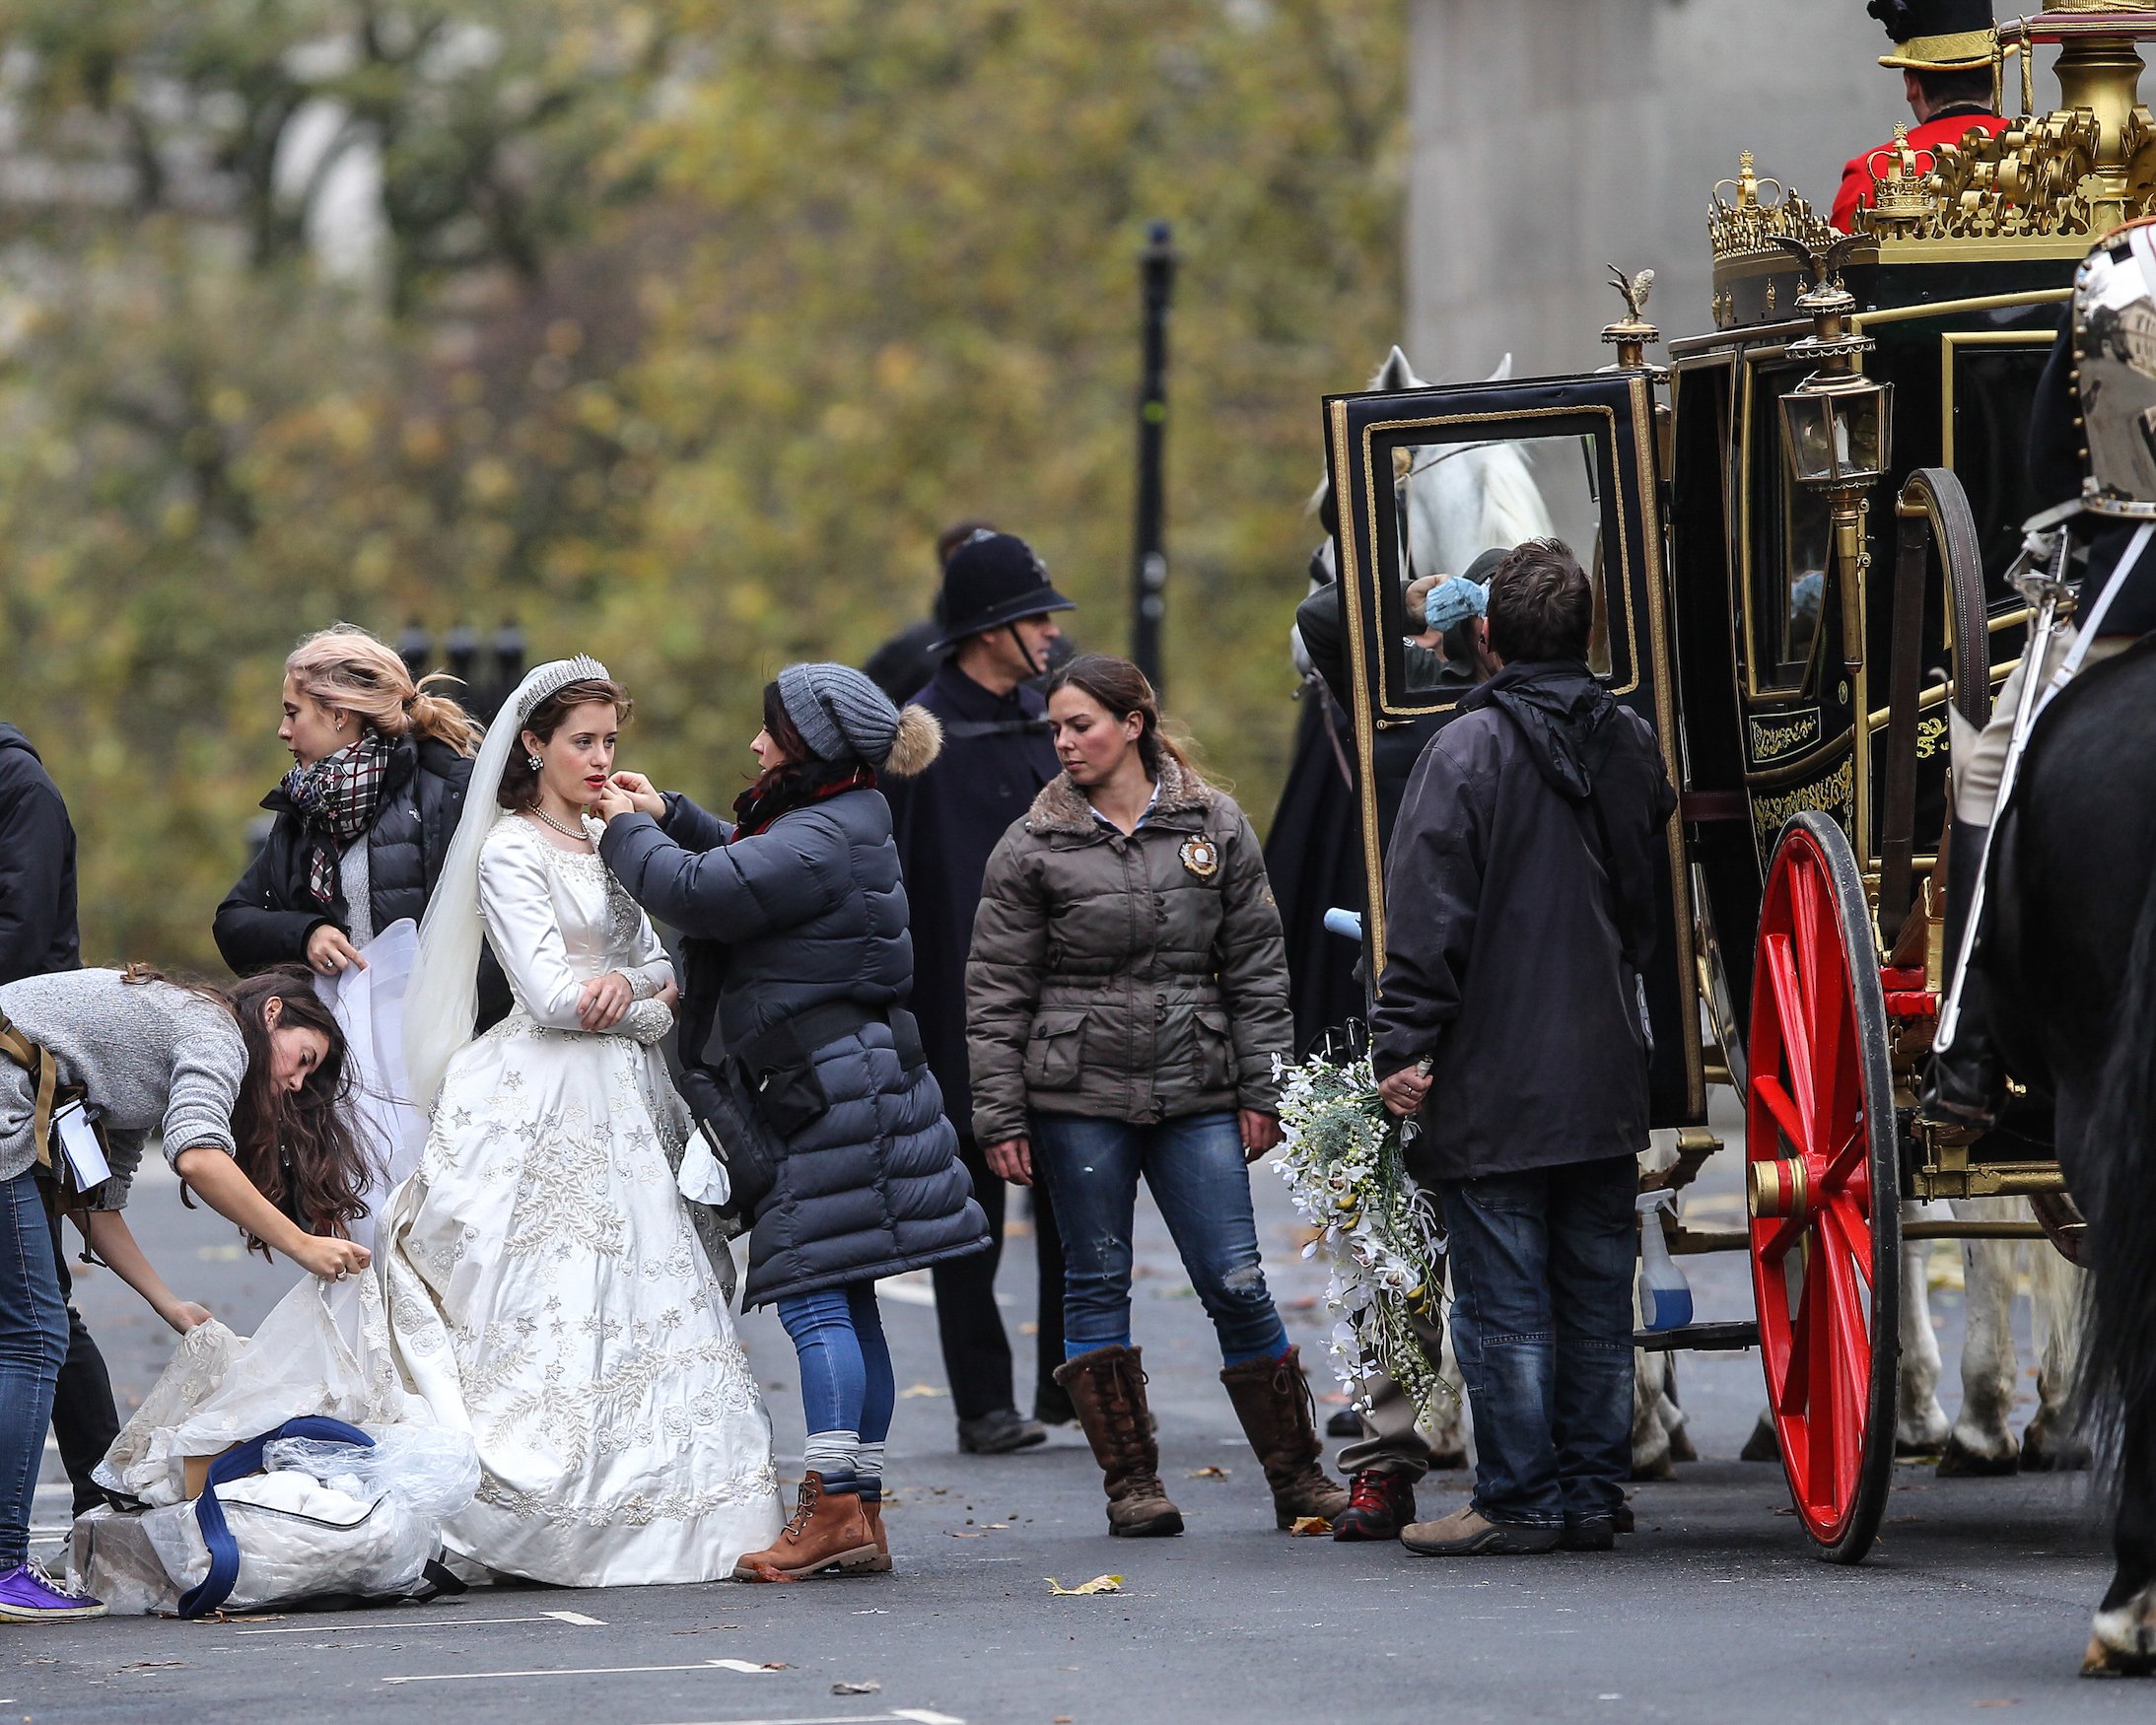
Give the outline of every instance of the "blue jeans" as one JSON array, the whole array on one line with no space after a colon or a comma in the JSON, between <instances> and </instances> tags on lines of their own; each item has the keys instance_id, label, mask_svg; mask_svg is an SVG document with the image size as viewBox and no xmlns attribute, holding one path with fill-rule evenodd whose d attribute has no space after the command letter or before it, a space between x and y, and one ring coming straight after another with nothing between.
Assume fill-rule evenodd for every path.
<instances>
[{"instance_id":1,"label":"blue jeans","mask_svg":"<svg viewBox=\"0 0 2156 1725\"><path fill-rule=\"evenodd\" d=\"M1223 1111L1148 1124L1043 1113L1032 1120L1036 1175L1046 1179L1065 1244L1065 1352L1068 1358L1107 1346L1129 1346L1135 1200L1142 1175L1165 1219L1196 1292L1216 1326L1225 1364L1281 1357L1287 1348L1287 1336L1264 1279L1251 1206L1248 1174L1235 1116Z\"/></svg>"},{"instance_id":2,"label":"blue jeans","mask_svg":"<svg viewBox=\"0 0 2156 1725\"><path fill-rule=\"evenodd\" d=\"M841 1430L856 1432L864 1444L881 1443L886 1439L895 1403L895 1379L871 1280L778 1299L776 1309L798 1351L807 1432Z\"/></svg>"},{"instance_id":3,"label":"blue jeans","mask_svg":"<svg viewBox=\"0 0 2156 1725\"><path fill-rule=\"evenodd\" d=\"M1489 1520L1543 1528L1616 1514L1630 1470L1634 1383L1632 1278L1635 1258L1636 1163L1629 1156L1440 1185L1453 1282L1452 1337L1470 1401L1477 1453L1476 1508Z\"/></svg>"},{"instance_id":4,"label":"blue jeans","mask_svg":"<svg viewBox=\"0 0 2156 1725\"><path fill-rule=\"evenodd\" d=\"M19 1566L27 1558L31 1513L58 1373L69 1346L69 1321L60 1288L46 1214L34 1171L27 1171L0 1185L0 1572Z\"/></svg>"}]
</instances>

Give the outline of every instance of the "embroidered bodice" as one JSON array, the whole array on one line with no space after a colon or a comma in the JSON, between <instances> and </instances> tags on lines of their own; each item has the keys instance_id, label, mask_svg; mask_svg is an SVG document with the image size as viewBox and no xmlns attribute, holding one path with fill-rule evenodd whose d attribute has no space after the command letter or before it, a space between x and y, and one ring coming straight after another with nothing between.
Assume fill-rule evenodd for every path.
<instances>
[{"instance_id":1,"label":"embroidered bodice","mask_svg":"<svg viewBox=\"0 0 2156 1725\"><path fill-rule=\"evenodd\" d=\"M654 998L673 977L672 967L649 920L597 855L569 852L550 843L525 817L511 815L500 820L486 839L480 862L480 904L488 938L507 975L519 1009L542 1027L580 1031L577 1006L584 983L613 970L628 979L636 1001L612 1032L648 1044L661 1040L672 1023L671 1009Z\"/></svg>"}]
</instances>

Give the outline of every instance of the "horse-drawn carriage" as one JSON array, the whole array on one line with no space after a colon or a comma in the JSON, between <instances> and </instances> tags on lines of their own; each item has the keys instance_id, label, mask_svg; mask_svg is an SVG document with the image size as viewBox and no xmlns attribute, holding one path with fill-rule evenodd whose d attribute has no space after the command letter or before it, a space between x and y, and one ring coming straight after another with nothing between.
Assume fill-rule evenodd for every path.
<instances>
[{"instance_id":1,"label":"horse-drawn carriage","mask_svg":"<svg viewBox=\"0 0 2156 1725\"><path fill-rule=\"evenodd\" d=\"M2033 513L2024 461L2031 401L2079 262L2095 238L2156 206L2156 126L2138 101L2136 41L2156 38L2156 13L2052 11L2001 30L2031 115L2033 48L2055 43L2061 108L1922 156L1890 148L1872 159L1878 193L1851 242L1745 161L1715 194L1713 328L1667 343L1668 366L1649 365L1638 282L1623 282L1629 315L1606 330L1617 364L1594 374L1335 396L1323 408L1359 757L1374 976L1386 949L1374 763L1381 731L1431 723L1459 694L1410 683L1403 585L1447 565L1414 502L1423 475L1473 450L1509 449L1597 586L1593 668L1656 729L1682 796L1669 832L1661 934L1647 987L1653 1020L1652 1112L1694 1162L1719 1145L1706 1127L1708 1084L1731 1083L1743 1099L1749 1223L1721 1234L1674 1227L1675 1249L1748 1252L1758 1317L1640 1337L1642 1346L1761 1348L1773 1420L1798 1517L1823 1557L1856 1562L1873 1543L1892 1476L1905 1237L2043 1232L2071 1257L2080 1225L2050 1143L2042 1095L2018 1093L2001 1129L1972 1143L1918 1126L1914 1095L1945 993L1941 856L1957 717L1980 728L2029 634L2031 605L2008 578ZM1903 1222L1902 1200L2029 1197L2036 1223Z\"/></svg>"}]
</instances>

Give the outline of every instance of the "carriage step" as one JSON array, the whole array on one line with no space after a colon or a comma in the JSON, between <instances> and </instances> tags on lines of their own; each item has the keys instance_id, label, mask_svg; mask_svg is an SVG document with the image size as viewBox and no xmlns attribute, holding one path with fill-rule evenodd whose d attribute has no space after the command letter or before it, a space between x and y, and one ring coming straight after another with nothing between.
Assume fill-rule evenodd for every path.
<instances>
[{"instance_id":1,"label":"carriage step","mask_svg":"<svg viewBox=\"0 0 2156 1725\"><path fill-rule=\"evenodd\" d=\"M1636 1348L1649 1351L1699 1350L1735 1350L1753 1347L1759 1345L1759 1329L1756 1320L1701 1323L1660 1331L1637 1330L1632 1340Z\"/></svg>"}]
</instances>

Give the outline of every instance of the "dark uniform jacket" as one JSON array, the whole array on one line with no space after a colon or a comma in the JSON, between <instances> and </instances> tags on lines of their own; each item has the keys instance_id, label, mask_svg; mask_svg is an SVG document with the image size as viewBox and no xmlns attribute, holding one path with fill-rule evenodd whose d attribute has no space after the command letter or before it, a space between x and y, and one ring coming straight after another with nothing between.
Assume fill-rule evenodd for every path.
<instances>
[{"instance_id":1,"label":"dark uniform jacket","mask_svg":"<svg viewBox=\"0 0 2156 1725\"><path fill-rule=\"evenodd\" d=\"M663 825L638 813L610 821L599 852L633 898L683 936L682 1057L694 1063L708 1048L715 1019L727 1050L816 1007L847 1001L876 1012L905 1004L914 981L907 904L884 798L873 789L853 789L791 809L747 837L683 797L668 794ZM812 1051L812 1065L828 1107L785 1138L773 1188L757 1207L742 1297L745 1308L827 1287L871 1280L988 1248L989 1236L931 1070L904 1064L889 1022L873 1019Z\"/></svg>"},{"instance_id":2,"label":"dark uniform jacket","mask_svg":"<svg viewBox=\"0 0 2156 1725\"><path fill-rule=\"evenodd\" d=\"M1648 1133L1647 1060L1634 966L1648 964L1657 930L1654 875L1676 800L1655 738L1644 721L1619 706L1583 663L1511 664L1466 698L1466 710L1429 744L1412 777L1387 861L1387 959L1370 1023L1374 1068L1380 1078L1433 1056L1432 1081L1408 1157L1419 1180L1461 1180L1637 1153Z\"/></svg>"},{"instance_id":3,"label":"dark uniform jacket","mask_svg":"<svg viewBox=\"0 0 2156 1725\"><path fill-rule=\"evenodd\" d=\"M393 745L375 821L367 834L372 928L379 932L401 917L421 921L462 812L473 762L438 739L406 737ZM308 885L309 854L302 821L279 784L260 803L278 816L266 844L217 910L212 931L222 958L243 977L279 963L305 963L308 938L325 922L350 932L349 911L340 894L328 907L317 903ZM507 982L491 951L483 949L479 978L478 1028L487 1029L507 1015L511 1002Z\"/></svg>"},{"instance_id":4,"label":"dark uniform jacket","mask_svg":"<svg viewBox=\"0 0 2156 1725\"><path fill-rule=\"evenodd\" d=\"M961 1133L971 1131L972 1098L967 1050L965 983L967 957L988 859L1006 832L1060 771L1047 727L1044 697L1028 686L998 697L947 661L912 700L935 715L944 727L945 747L933 765L917 778L884 782L911 911L915 968L913 1009L948 1114Z\"/></svg>"},{"instance_id":5,"label":"dark uniform jacket","mask_svg":"<svg viewBox=\"0 0 2156 1725\"><path fill-rule=\"evenodd\" d=\"M76 879L76 840L63 799L34 747L16 726L0 723L0 985L80 966Z\"/></svg>"},{"instance_id":6,"label":"dark uniform jacket","mask_svg":"<svg viewBox=\"0 0 2156 1725\"><path fill-rule=\"evenodd\" d=\"M2034 495L2049 508L2080 497L2087 468L2075 376L2070 308L2038 384L2031 415L2029 464ZM2139 523L2086 513L2073 520L2070 531L2086 546L2087 561L2077 593L2076 616L2087 616L2136 531ZM2152 544L2112 603L2100 628L2103 635L2138 636L2156 630L2156 544Z\"/></svg>"}]
</instances>

